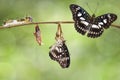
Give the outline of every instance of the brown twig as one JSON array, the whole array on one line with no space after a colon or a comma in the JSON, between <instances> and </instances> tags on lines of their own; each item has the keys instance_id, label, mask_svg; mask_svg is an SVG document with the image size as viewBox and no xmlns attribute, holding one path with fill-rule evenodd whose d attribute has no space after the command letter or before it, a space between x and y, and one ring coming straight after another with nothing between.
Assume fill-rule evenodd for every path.
<instances>
[{"instance_id":1,"label":"brown twig","mask_svg":"<svg viewBox=\"0 0 120 80\"><path fill-rule=\"evenodd\" d=\"M118 28L120 28L120 26L118 25L116 25L112 24L111 26Z\"/></svg>"},{"instance_id":2,"label":"brown twig","mask_svg":"<svg viewBox=\"0 0 120 80\"><path fill-rule=\"evenodd\" d=\"M18 27L26 25L30 25L39 24L60 24L58 23L63 24L71 24L72 23L73 25L74 21L50 21L48 22L32 22L20 24L17 24L6 27L4 26L0 26L0 29L9 28ZM116 25L112 24L111 26L118 28L120 28L120 26L118 25Z\"/></svg>"},{"instance_id":3,"label":"brown twig","mask_svg":"<svg viewBox=\"0 0 120 80\"><path fill-rule=\"evenodd\" d=\"M27 23L17 24L10 26L6 27L2 26L0 26L0 29L8 28L17 27L21 26L28 25L41 24L60 24L58 23L63 24L67 24L74 23L74 21L52 21L48 22L31 22Z\"/></svg>"}]
</instances>

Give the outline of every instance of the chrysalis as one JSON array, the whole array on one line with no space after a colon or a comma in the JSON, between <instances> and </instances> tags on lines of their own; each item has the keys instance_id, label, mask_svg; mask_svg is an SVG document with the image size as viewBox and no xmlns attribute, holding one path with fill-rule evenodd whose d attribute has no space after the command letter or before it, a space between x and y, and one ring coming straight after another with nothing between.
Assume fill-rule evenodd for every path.
<instances>
[{"instance_id":1,"label":"chrysalis","mask_svg":"<svg viewBox=\"0 0 120 80\"><path fill-rule=\"evenodd\" d=\"M36 25L35 28L34 37L35 35L36 40L39 45L42 45L42 40L41 33L40 29L38 25Z\"/></svg>"}]
</instances>

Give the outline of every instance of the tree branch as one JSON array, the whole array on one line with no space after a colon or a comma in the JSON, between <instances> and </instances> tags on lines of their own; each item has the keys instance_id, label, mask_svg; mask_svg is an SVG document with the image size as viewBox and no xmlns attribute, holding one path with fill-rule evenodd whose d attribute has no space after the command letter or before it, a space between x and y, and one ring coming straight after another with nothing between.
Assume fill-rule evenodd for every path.
<instances>
[{"instance_id":1,"label":"tree branch","mask_svg":"<svg viewBox=\"0 0 120 80\"><path fill-rule=\"evenodd\" d=\"M73 24L75 22L73 21L51 21L47 22L28 22L20 24L15 24L8 26L7 27L3 25L4 26L0 26L0 29L10 28L23 26L28 25L43 24L60 24L58 23L63 24ZM116 25L112 24L111 26L118 28L120 28L120 26L118 25Z\"/></svg>"}]
</instances>

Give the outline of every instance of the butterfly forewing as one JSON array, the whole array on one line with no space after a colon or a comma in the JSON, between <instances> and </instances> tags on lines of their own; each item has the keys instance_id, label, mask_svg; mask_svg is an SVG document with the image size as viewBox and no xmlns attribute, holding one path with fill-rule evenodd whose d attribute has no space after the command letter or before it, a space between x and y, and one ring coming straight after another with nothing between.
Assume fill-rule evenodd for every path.
<instances>
[{"instance_id":1,"label":"butterfly forewing","mask_svg":"<svg viewBox=\"0 0 120 80\"><path fill-rule=\"evenodd\" d=\"M87 36L92 38L96 38L100 36L104 31L104 27L105 29L109 28L109 27L117 18L117 16L115 14L111 13L106 14L99 16L95 18L94 13L93 16L90 16L87 11L86 11L81 7L75 4L71 4L70 7L70 9L73 15L73 19L75 22L74 26L77 31L78 32L83 35L85 35L87 32Z\"/></svg>"},{"instance_id":2,"label":"butterfly forewing","mask_svg":"<svg viewBox=\"0 0 120 80\"><path fill-rule=\"evenodd\" d=\"M88 23L91 21L89 20L91 16L89 15L87 11L86 11L81 7L77 5L73 4L71 4L70 7L71 11L73 15L73 19L75 22L75 28L77 31L78 32L82 34L83 36L87 31L88 27Z\"/></svg>"},{"instance_id":3,"label":"butterfly forewing","mask_svg":"<svg viewBox=\"0 0 120 80\"><path fill-rule=\"evenodd\" d=\"M88 21L86 22L90 22L89 21L90 16L91 17L88 13L87 11L86 11L81 7L77 5L73 4L71 4L70 7L71 10L73 15L73 18L75 21L79 19L80 21L84 19L83 18Z\"/></svg>"}]
</instances>

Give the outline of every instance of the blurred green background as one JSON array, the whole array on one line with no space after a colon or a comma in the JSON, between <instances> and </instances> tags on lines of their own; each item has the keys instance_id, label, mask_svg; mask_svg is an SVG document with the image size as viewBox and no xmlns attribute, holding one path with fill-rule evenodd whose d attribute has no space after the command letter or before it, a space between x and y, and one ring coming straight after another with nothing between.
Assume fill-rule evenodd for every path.
<instances>
[{"instance_id":1,"label":"blurred green background","mask_svg":"<svg viewBox=\"0 0 120 80\"><path fill-rule=\"evenodd\" d=\"M71 58L71 62L70 67L66 69L62 69L58 63L50 59L49 55L48 54L49 50L49 46L51 46L54 42L55 44L55 39L54 39L57 26L56 24L42 24L44 25L39 25L42 32L42 37L44 45L40 47L37 43L33 34L35 25L23 26L14 28L6 29L1 29L0 32L0 80L120 80L120 29L119 29L112 27L104 31L104 32L102 36L96 39L87 38L86 36L83 36L76 32L73 24L62 24L63 34L64 32L64 38L67 40L66 43L68 47L70 54ZM114 1L116 0L0 0L0 24L2 25L4 20L13 19L17 19L25 17L27 15L32 16L34 22L41 21L60 21L65 20L72 21L72 15L70 10L69 9L69 5L74 3L80 5L92 15L92 13L87 6L86 3L88 3L92 11L94 11L97 6L97 3L99 3L96 14L96 16L110 12L118 15L117 21L113 23L119 25L120 9L120 0Z\"/></svg>"}]
</instances>

